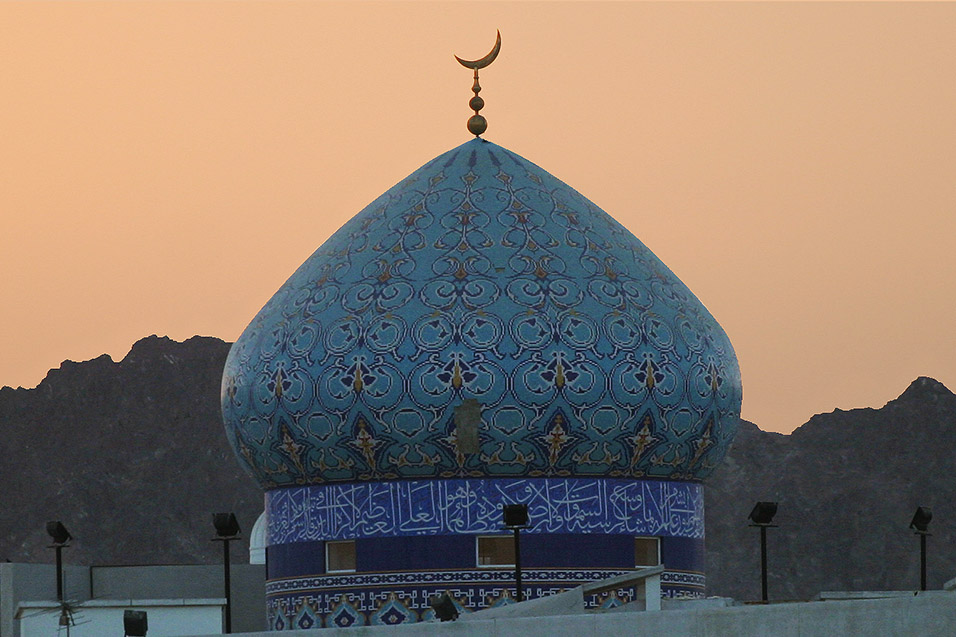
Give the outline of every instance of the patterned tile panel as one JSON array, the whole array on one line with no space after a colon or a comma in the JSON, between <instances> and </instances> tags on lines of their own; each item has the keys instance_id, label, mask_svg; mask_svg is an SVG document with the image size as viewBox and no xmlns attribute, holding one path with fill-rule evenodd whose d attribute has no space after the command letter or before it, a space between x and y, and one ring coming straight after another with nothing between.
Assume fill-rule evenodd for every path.
<instances>
[{"instance_id":1,"label":"patterned tile panel","mask_svg":"<svg viewBox=\"0 0 956 637\"><path fill-rule=\"evenodd\" d=\"M429 603L433 596L448 592L463 613L515 602L512 570L482 569L476 570L385 573L371 573L293 578L266 582L268 623L271 630L409 623L432 619L434 615ZM617 569L532 569L523 571L524 593L528 599L555 594L588 583L628 572ZM700 573L664 571L661 578L662 596L670 598L704 597L704 576ZM585 598L586 609L612 608L634 600L634 588L623 588Z\"/></svg>"}]
</instances>

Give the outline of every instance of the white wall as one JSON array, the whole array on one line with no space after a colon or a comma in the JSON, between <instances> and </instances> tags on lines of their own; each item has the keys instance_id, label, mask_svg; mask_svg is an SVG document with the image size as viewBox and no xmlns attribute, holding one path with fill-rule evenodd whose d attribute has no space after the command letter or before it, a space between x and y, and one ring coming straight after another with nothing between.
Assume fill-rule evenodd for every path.
<instances>
[{"instance_id":1,"label":"white wall","mask_svg":"<svg viewBox=\"0 0 956 637\"><path fill-rule=\"evenodd\" d=\"M92 600L78 604L73 609L73 624L69 630L70 637L98 637L123 635L123 618L125 610L143 610L147 612L148 637L179 637L200 632L208 634L221 634L224 599L188 599L184 600ZM23 602L17 609L21 637L42 637L67 636L67 629L59 625L61 610L56 602Z\"/></svg>"},{"instance_id":2,"label":"white wall","mask_svg":"<svg viewBox=\"0 0 956 637\"><path fill-rule=\"evenodd\" d=\"M90 600L123 600L127 606L130 600L171 600L181 604L183 599L217 599L224 597L222 564L214 565L90 566L64 566L64 598L75 604L90 605ZM22 603L35 602L51 607L56 605L55 568L50 564L0 563L0 637L20 637L17 609ZM235 632L266 630L265 566L233 563L232 568L232 627ZM100 637L121 637L121 623L119 632L111 631Z\"/></svg>"}]
</instances>

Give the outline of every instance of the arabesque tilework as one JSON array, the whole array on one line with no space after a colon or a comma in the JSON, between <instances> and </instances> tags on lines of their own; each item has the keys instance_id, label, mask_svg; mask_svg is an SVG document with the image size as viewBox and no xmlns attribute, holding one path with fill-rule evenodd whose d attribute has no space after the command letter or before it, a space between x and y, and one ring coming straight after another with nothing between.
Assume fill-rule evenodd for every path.
<instances>
[{"instance_id":1,"label":"arabesque tilework","mask_svg":"<svg viewBox=\"0 0 956 637\"><path fill-rule=\"evenodd\" d=\"M241 461L265 488L342 481L468 477L619 477L699 480L710 473L723 456L735 430L742 396L739 369L728 337L698 299L634 235L577 192L527 160L484 140L474 139L436 158L378 198L335 233L295 272L251 322L230 352L223 379L222 402L227 433ZM472 453L459 444L454 412L466 399L478 400L477 447Z\"/></svg>"}]
</instances>

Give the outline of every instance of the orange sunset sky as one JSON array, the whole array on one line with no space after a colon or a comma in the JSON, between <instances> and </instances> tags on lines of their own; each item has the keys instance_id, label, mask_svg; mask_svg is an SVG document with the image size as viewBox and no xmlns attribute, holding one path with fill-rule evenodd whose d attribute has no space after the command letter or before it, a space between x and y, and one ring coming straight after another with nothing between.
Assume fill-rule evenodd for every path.
<instances>
[{"instance_id":1,"label":"orange sunset sky","mask_svg":"<svg viewBox=\"0 0 956 637\"><path fill-rule=\"evenodd\" d=\"M338 227L383 191L438 154L465 141L472 74L453 60L484 56L500 28L504 43L498 60L481 74L489 128L485 138L513 150L573 186L628 227L693 290L727 331L736 349L744 383L743 416L768 430L788 432L819 412L885 404L921 374L956 387L956 4L858 3L224 2L0 3L0 385L33 387L64 359L85 360L106 352L119 361L138 338L155 333L182 340L199 333L233 341L284 280Z\"/></svg>"}]
</instances>

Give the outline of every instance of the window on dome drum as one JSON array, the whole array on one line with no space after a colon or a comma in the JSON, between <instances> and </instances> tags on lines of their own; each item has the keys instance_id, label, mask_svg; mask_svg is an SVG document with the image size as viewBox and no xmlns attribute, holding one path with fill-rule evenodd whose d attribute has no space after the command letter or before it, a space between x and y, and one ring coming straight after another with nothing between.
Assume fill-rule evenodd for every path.
<instances>
[{"instance_id":1,"label":"window on dome drum","mask_svg":"<svg viewBox=\"0 0 956 637\"><path fill-rule=\"evenodd\" d=\"M332 541L326 542L326 558L327 572L331 573L340 572L354 572L356 569L356 549L354 540L347 541Z\"/></svg>"},{"instance_id":2,"label":"window on dome drum","mask_svg":"<svg viewBox=\"0 0 956 637\"><path fill-rule=\"evenodd\" d=\"M505 536L479 536L477 539L477 565L480 567L503 566L514 566L515 561L514 544L513 536L507 535Z\"/></svg>"},{"instance_id":3,"label":"window on dome drum","mask_svg":"<svg viewBox=\"0 0 956 637\"><path fill-rule=\"evenodd\" d=\"M659 538L655 537L634 537L635 561L635 567L650 567L660 565L660 547Z\"/></svg>"}]
</instances>

